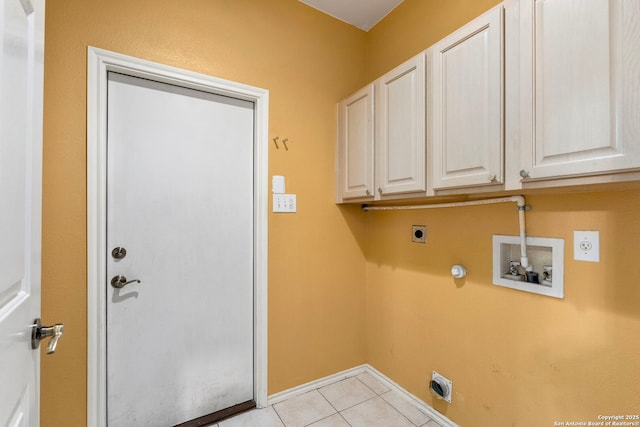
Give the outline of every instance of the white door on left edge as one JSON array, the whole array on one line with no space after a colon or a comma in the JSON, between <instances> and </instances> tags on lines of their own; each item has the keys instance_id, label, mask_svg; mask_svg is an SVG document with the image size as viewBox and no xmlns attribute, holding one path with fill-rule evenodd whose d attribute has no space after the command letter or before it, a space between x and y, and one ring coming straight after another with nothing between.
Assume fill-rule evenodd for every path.
<instances>
[{"instance_id":1,"label":"white door on left edge","mask_svg":"<svg viewBox=\"0 0 640 427\"><path fill-rule=\"evenodd\" d=\"M42 95L44 44L44 2L37 0L0 0L0 258L0 426L39 426L39 396L40 352L31 348L31 332L34 319L40 317L40 260L42 172Z\"/></svg>"},{"instance_id":2,"label":"white door on left edge","mask_svg":"<svg viewBox=\"0 0 640 427\"><path fill-rule=\"evenodd\" d=\"M254 400L253 351L254 161L254 103L111 72L108 79L107 195L107 274L104 284L107 300L107 415L109 427L171 426Z\"/></svg>"},{"instance_id":3,"label":"white door on left edge","mask_svg":"<svg viewBox=\"0 0 640 427\"><path fill-rule=\"evenodd\" d=\"M0 0L0 426L39 426L39 351L31 348L31 325L40 315L41 216L42 108L44 13L44 2L35 0Z\"/></svg>"}]
</instances>

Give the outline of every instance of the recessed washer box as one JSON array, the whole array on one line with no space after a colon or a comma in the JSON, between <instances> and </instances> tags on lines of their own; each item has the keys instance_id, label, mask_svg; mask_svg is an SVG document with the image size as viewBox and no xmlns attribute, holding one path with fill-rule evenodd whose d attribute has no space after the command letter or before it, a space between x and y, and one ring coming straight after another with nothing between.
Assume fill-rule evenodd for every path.
<instances>
[{"instance_id":1,"label":"recessed washer box","mask_svg":"<svg viewBox=\"0 0 640 427\"><path fill-rule=\"evenodd\" d=\"M564 239L554 238L528 237L526 239L528 261L533 270L528 272L520 265L521 248L519 236L499 235L493 235L493 284L523 291L559 298L564 298Z\"/></svg>"}]
</instances>

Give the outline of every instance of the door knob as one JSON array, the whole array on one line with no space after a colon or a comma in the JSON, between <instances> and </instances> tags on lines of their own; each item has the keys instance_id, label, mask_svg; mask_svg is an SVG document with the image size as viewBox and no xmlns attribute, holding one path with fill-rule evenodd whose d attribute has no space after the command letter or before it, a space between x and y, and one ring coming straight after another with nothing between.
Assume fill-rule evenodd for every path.
<instances>
[{"instance_id":1,"label":"door knob","mask_svg":"<svg viewBox=\"0 0 640 427\"><path fill-rule=\"evenodd\" d=\"M127 252L125 248L121 247L115 247L112 251L111 253L113 258L116 259L122 259L126 256Z\"/></svg>"},{"instance_id":2,"label":"door knob","mask_svg":"<svg viewBox=\"0 0 640 427\"><path fill-rule=\"evenodd\" d=\"M36 318L32 326L31 347L35 349L39 348L40 342L43 339L47 337L51 337L47 349L47 354L55 353L56 348L58 341L63 336L64 324L56 324L52 326L42 326L40 318Z\"/></svg>"},{"instance_id":3,"label":"door knob","mask_svg":"<svg viewBox=\"0 0 640 427\"><path fill-rule=\"evenodd\" d=\"M116 275L111 279L111 283L112 287L119 289L122 288L127 285L134 282L141 283L141 281L137 279L132 280L128 281L126 277L122 275Z\"/></svg>"}]
</instances>

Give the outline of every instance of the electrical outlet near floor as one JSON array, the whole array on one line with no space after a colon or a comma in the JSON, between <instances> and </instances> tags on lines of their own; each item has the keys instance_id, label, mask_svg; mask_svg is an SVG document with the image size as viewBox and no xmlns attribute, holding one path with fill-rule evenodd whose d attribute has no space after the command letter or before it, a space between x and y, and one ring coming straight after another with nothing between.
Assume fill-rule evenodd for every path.
<instances>
[{"instance_id":1,"label":"electrical outlet near floor","mask_svg":"<svg viewBox=\"0 0 640 427\"><path fill-rule=\"evenodd\" d=\"M413 225L412 228L412 242L419 243L426 243L427 237L427 227L423 225Z\"/></svg>"},{"instance_id":2,"label":"electrical outlet near floor","mask_svg":"<svg viewBox=\"0 0 640 427\"><path fill-rule=\"evenodd\" d=\"M593 262L599 262L599 231L586 231L574 230L574 260Z\"/></svg>"},{"instance_id":3,"label":"electrical outlet near floor","mask_svg":"<svg viewBox=\"0 0 640 427\"><path fill-rule=\"evenodd\" d=\"M443 376L437 372L433 370L431 380L429 385L431 392L436 398L444 400L449 403L453 402L452 401L452 381Z\"/></svg>"}]
</instances>

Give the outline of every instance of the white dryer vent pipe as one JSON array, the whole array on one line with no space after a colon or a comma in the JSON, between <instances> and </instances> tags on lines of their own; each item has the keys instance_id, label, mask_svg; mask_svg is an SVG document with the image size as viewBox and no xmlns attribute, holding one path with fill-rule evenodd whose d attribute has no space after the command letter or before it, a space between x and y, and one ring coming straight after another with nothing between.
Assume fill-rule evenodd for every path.
<instances>
[{"instance_id":1,"label":"white dryer vent pipe","mask_svg":"<svg viewBox=\"0 0 640 427\"><path fill-rule=\"evenodd\" d=\"M519 223L519 229L521 252L520 262L522 267L526 269L529 265L527 254L525 218L525 211L531 208L526 205L524 196L520 195L497 198L459 202L455 202L434 204L399 206L373 206L363 205L361 210L366 211L393 210L406 210L427 209L481 205L512 202L517 204Z\"/></svg>"}]
</instances>

